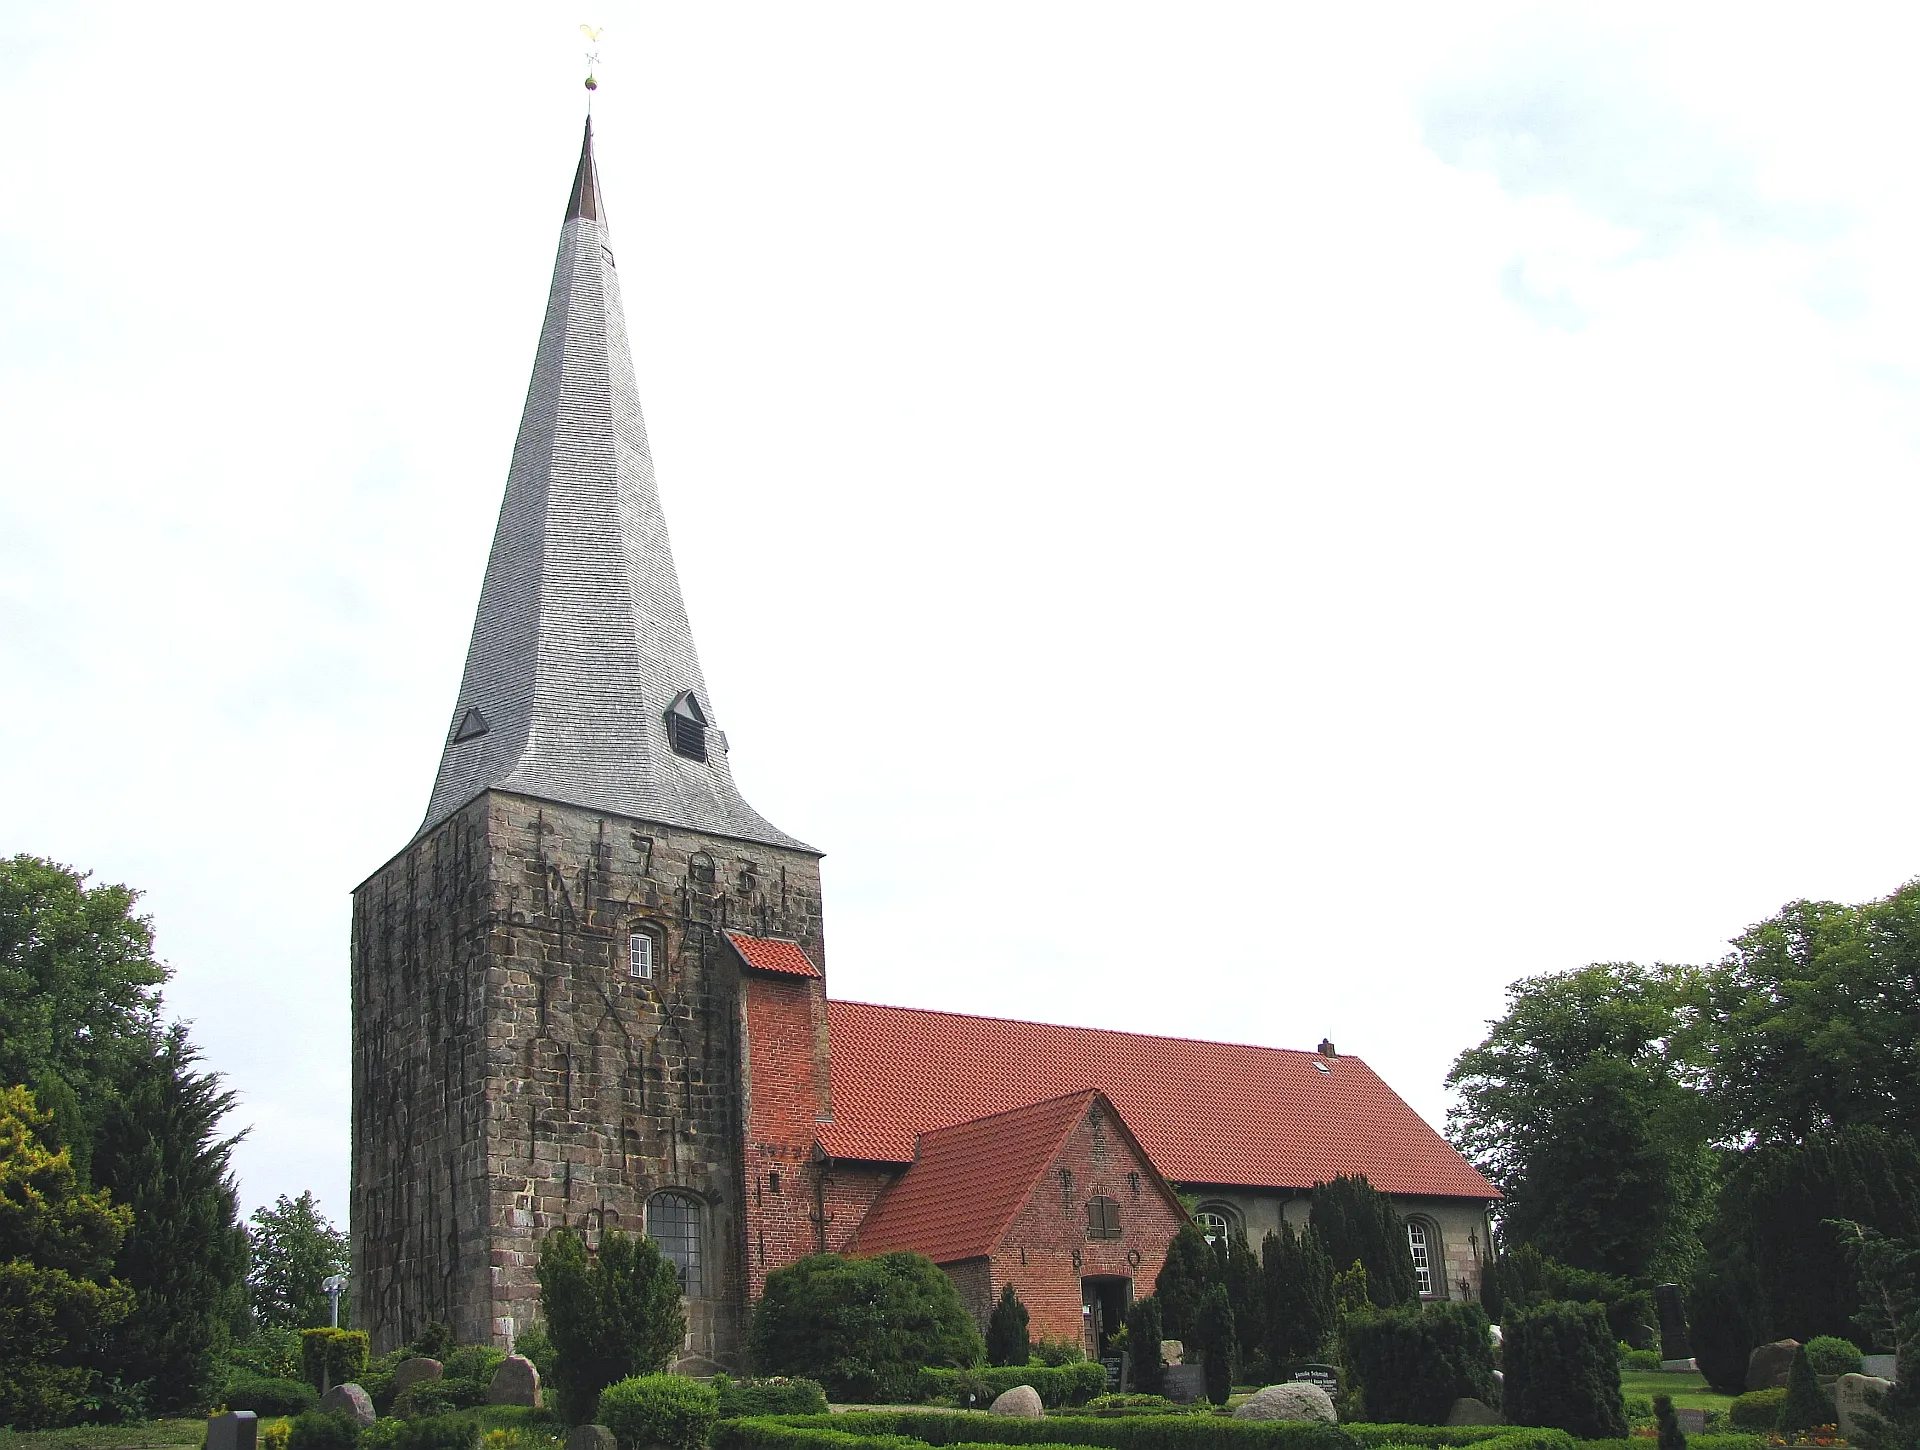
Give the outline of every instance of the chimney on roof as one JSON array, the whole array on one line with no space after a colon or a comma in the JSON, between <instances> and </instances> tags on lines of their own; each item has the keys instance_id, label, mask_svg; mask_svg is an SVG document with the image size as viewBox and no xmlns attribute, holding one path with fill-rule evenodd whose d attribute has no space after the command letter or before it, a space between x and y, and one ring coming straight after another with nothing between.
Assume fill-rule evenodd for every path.
<instances>
[{"instance_id":1,"label":"chimney on roof","mask_svg":"<svg viewBox=\"0 0 1920 1450\"><path fill-rule=\"evenodd\" d=\"M1323 1038L1318 1045L1317 1051L1324 1057L1330 1059L1338 1058L1334 1045L1330 1039Z\"/></svg>"}]
</instances>

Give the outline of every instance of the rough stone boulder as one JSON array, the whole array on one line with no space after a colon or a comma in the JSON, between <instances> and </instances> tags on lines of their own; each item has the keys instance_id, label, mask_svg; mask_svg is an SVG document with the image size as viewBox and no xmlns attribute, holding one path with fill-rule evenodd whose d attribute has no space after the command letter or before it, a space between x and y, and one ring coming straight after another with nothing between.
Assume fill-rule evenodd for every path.
<instances>
[{"instance_id":1,"label":"rough stone boulder","mask_svg":"<svg viewBox=\"0 0 1920 1450\"><path fill-rule=\"evenodd\" d=\"M507 1356L495 1370L488 1387L488 1403L492 1405L511 1405L540 1407L542 1403L539 1373L532 1362L523 1356L515 1354Z\"/></svg>"},{"instance_id":2,"label":"rough stone boulder","mask_svg":"<svg viewBox=\"0 0 1920 1450\"><path fill-rule=\"evenodd\" d=\"M1044 1419L1045 1413L1041 1398L1033 1387L1019 1384L998 1395L989 1408L989 1414L1010 1417L1036 1419Z\"/></svg>"},{"instance_id":3,"label":"rough stone boulder","mask_svg":"<svg viewBox=\"0 0 1920 1450\"><path fill-rule=\"evenodd\" d=\"M1463 1397L1455 1400L1444 1423L1450 1427L1500 1425L1506 1423L1500 1413L1476 1398Z\"/></svg>"},{"instance_id":4,"label":"rough stone boulder","mask_svg":"<svg viewBox=\"0 0 1920 1450\"><path fill-rule=\"evenodd\" d=\"M406 1390L419 1383L440 1380L443 1376L444 1368L441 1361L425 1357L413 1357L401 1362L394 1370L391 1383L393 1398L397 1400Z\"/></svg>"},{"instance_id":5,"label":"rough stone boulder","mask_svg":"<svg viewBox=\"0 0 1920 1450\"><path fill-rule=\"evenodd\" d=\"M1786 1387L1790 1368L1795 1355L1801 1346L1797 1340L1785 1339L1758 1346L1751 1352L1745 1383L1747 1391Z\"/></svg>"},{"instance_id":6,"label":"rough stone boulder","mask_svg":"<svg viewBox=\"0 0 1920 1450\"><path fill-rule=\"evenodd\" d=\"M1885 1391L1892 1388L1892 1382L1882 1377L1856 1373L1849 1373L1838 1377L1833 1387L1833 1397L1838 1414L1838 1427L1843 1438L1851 1439L1860 1415L1868 1409L1867 1394L1873 1391Z\"/></svg>"},{"instance_id":7,"label":"rough stone boulder","mask_svg":"<svg viewBox=\"0 0 1920 1450\"><path fill-rule=\"evenodd\" d=\"M1182 1341L1163 1338L1161 1342L1162 1360L1163 1367L1177 1365L1183 1362L1184 1352L1184 1346Z\"/></svg>"},{"instance_id":8,"label":"rough stone boulder","mask_svg":"<svg viewBox=\"0 0 1920 1450\"><path fill-rule=\"evenodd\" d=\"M564 1450L617 1450L616 1436L608 1427L590 1424L574 1427L568 1434L564 1443Z\"/></svg>"},{"instance_id":9,"label":"rough stone boulder","mask_svg":"<svg viewBox=\"0 0 1920 1450\"><path fill-rule=\"evenodd\" d=\"M377 1418L369 1395L359 1384L350 1382L334 1386L323 1395L318 1404L318 1410L323 1413L336 1413L349 1415L361 1429L372 1426Z\"/></svg>"},{"instance_id":10,"label":"rough stone boulder","mask_svg":"<svg viewBox=\"0 0 1920 1450\"><path fill-rule=\"evenodd\" d=\"M1264 1387L1235 1409L1234 1418L1251 1420L1337 1423L1337 1416L1332 1400L1320 1386L1300 1381Z\"/></svg>"}]
</instances>

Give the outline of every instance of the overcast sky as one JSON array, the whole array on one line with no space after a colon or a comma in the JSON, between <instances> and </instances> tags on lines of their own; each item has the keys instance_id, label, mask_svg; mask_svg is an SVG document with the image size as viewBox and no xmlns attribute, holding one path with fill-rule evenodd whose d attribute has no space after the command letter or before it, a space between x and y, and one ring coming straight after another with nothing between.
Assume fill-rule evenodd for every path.
<instances>
[{"instance_id":1,"label":"overcast sky","mask_svg":"<svg viewBox=\"0 0 1920 1450\"><path fill-rule=\"evenodd\" d=\"M1356 1052L1438 1124L1445 1073L1521 976L1613 959L1699 961L1796 896L1868 900L1920 873L1914 646L1920 309L1911 12L1903 7L992 4L89 5L9 0L0 31L0 851L41 853L143 889L174 977L167 1000L242 1096L244 1204L311 1187L342 1223L347 1213L349 896L418 826L451 710L548 286L584 108L581 20L604 26L595 129L642 396L690 611L738 783L769 820L824 848L830 985L836 997Z\"/></svg>"}]
</instances>

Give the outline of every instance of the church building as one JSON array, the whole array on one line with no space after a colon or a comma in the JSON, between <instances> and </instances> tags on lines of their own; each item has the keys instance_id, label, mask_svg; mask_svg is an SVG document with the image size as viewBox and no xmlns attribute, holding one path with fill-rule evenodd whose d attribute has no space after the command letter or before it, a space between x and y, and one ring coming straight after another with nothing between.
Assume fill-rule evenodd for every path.
<instances>
[{"instance_id":1,"label":"church building","mask_svg":"<svg viewBox=\"0 0 1920 1450\"><path fill-rule=\"evenodd\" d=\"M354 891L352 922L352 1289L356 1320L381 1352L444 1320L462 1341L506 1343L540 1316L537 1268L543 1235L558 1227L649 1234L679 1268L687 1298L689 1367L740 1367L748 1318L769 1271L813 1252L927 1252L980 1318L1009 1281L1031 1309L1033 1334L1101 1345L1134 1295L1149 1292L1187 1197L1211 1236L1305 1223L1310 1187L1339 1173L1363 1173L1400 1205L1423 1296L1476 1295L1494 1189L1357 1057L1205 1042L838 1001L829 997L818 849L767 822L740 796L680 593L640 409L589 122L566 210L547 308L459 690L426 813L414 839Z\"/></svg>"}]
</instances>

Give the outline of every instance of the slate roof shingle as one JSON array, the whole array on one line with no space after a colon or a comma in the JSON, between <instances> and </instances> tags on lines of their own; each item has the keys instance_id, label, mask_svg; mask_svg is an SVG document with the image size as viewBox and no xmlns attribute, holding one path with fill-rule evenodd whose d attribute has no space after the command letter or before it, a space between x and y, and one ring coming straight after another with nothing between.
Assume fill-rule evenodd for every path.
<instances>
[{"instance_id":1,"label":"slate roof shingle","mask_svg":"<svg viewBox=\"0 0 1920 1450\"><path fill-rule=\"evenodd\" d=\"M1318 1053L1017 1021L844 1001L829 1001L832 1123L821 1125L820 1144L833 1158L900 1163L912 1161L916 1135L1093 1088L1106 1094L1161 1174L1171 1182L1304 1189L1341 1173L1364 1173L1376 1188L1398 1195L1496 1199L1495 1188L1358 1057L1322 1058Z\"/></svg>"}]
</instances>

